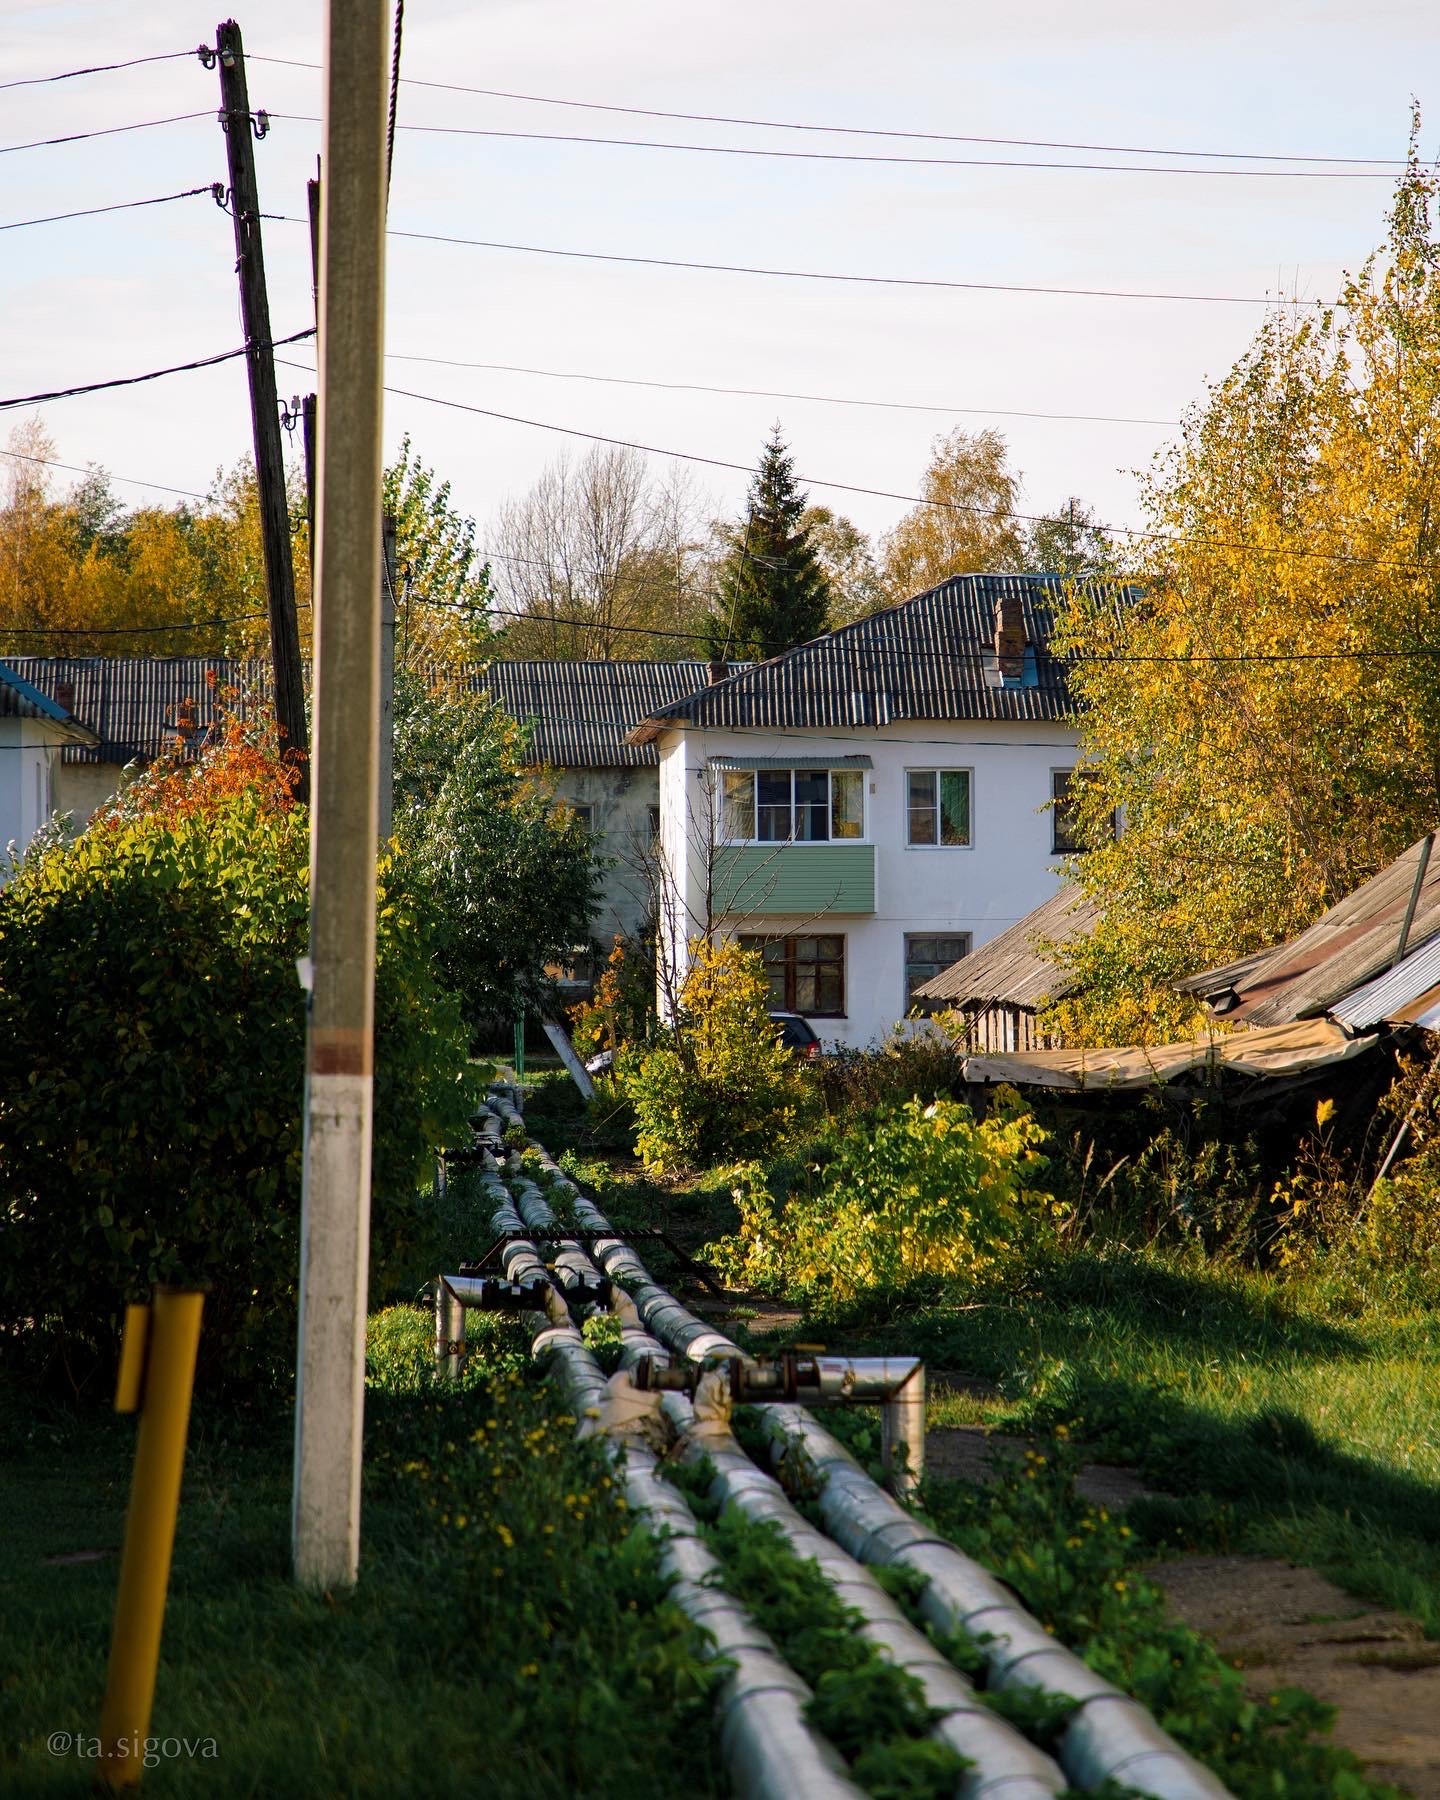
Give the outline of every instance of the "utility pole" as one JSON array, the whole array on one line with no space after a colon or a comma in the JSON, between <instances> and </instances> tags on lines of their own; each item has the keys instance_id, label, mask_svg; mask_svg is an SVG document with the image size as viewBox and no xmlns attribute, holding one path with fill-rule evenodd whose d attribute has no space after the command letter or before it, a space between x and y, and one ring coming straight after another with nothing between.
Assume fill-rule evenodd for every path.
<instances>
[{"instance_id":1,"label":"utility pole","mask_svg":"<svg viewBox=\"0 0 1440 1800\"><path fill-rule=\"evenodd\" d=\"M379 838L387 842L393 830L394 716L396 621L395 585L397 570L395 516L386 513L382 522L380 689L378 813Z\"/></svg>"},{"instance_id":2,"label":"utility pole","mask_svg":"<svg viewBox=\"0 0 1440 1800\"><path fill-rule=\"evenodd\" d=\"M308 734L296 608L290 531L252 137L267 130L263 114L251 117L240 27L232 19L217 26L216 46L221 90L221 125L225 132L243 326L245 334L262 541L266 573L276 710L283 756L294 761L298 772L297 799L309 800Z\"/></svg>"},{"instance_id":3,"label":"utility pole","mask_svg":"<svg viewBox=\"0 0 1440 1800\"><path fill-rule=\"evenodd\" d=\"M312 393L304 396L302 407L302 438L304 450L307 507L312 585L316 564L316 446L318 398ZM320 161L317 156L317 173L315 179L307 181L307 211L309 223L312 275L312 300L317 332L319 328L320 234Z\"/></svg>"},{"instance_id":4,"label":"utility pole","mask_svg":"<svg viewBox=\"0 0 1440 1800\"><path fill-rule=\"evenodd\" d=\"M381 463L387 35L384 0L329 0L326 11L321 245L314 796L311 814L311 1007L308 1037L296 1426L292 1524L296 1579L318 1590L353 1583L358 1572L360 1488L371 1170L380 628L377 552L381 526Z\"/></svg>"}]
</instances>

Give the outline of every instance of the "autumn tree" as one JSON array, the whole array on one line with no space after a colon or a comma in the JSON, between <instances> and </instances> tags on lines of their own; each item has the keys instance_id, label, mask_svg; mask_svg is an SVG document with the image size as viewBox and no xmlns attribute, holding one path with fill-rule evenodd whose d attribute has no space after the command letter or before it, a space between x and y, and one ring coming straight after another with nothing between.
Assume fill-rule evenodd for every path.
<instances>
[{"instance_id":1,"label":"autumn tree","mask_svg":"<svg viewBox=\"0 0 1440 1800\"><path fill-rule=\"evenodd\" d=\"M889 603L869 537L847 517L824 505L808 505L800 519L828 585L830 596L830 625L849 623Z\"/></svg>"},{"instance_id":2,"label":"autumn tree","mask_svg":"<svg viewBox=\"0 0 1440 1800\"><path fill-rule=\"evenodd\" d=\"M1436 180L1413 156L1396 188L1385 242L1343 286L1337 304L1301 315L1279 308L1236 364L1186 415L1178 441L1159 458L1142 496L1153 534L1134 563L1132 598L1076 590L1062 621L1059 645L1072 656L1090 780L1080 786L1081 826L1095 846L1075 862L1077 879L1106 906L1106 925L1068 957L1105 1003L1073 1006L1072 1031L1102 1037L1124 1013L1164 1015L1154 996L1171 979L1285 939L1362 881L1440 819L1440 590L1435 573L1440 541L1440 251L1435 222ZM1125 828L1111 841L1107 822L1118 807Z\"/></svg>"},{"instance_id":3,"label":"autumn tree","mask_svg":"<svg viewBox=\"0 0 1440 1800\"><path fill-rule=\"evenodd\" d=\"M471 662L489 653L493 641L488 609L493 600L490 565L476 543L476 520L458 510L452 499L452 485L420 458L407 432L395 461L383 473L383 508L396 522L398 656L402 662Z\"/></svg>"},{"instance_id":4,"label":"autumn tree","mask_svg":"<svg viewBox=\"0 0 1440 1800\"><path fill-rule=\"evenodd\" d=\"M997 430L970 433L958 427L934 440L930 460L920 482L922 503L904 516L881 542L881 576L890 601L902 601L957 574L1020 570L1026 562L1024 549L1014 516L1020 491L1020 476L1009 468L1007 442Z\"/></svg>"},{"instance_id":5,"label":"autumn tree","mask_svg":"<svg viewBox=\"0 0 1440 1800\"><path fill-rule=\"evenodd\" d=\"M596 445L577 461L565 454L553 461L527 493L503 504L491 533L497 556L497 588L505 612L497 617L506 656L579 659L687 654L682 633L700 606L703 587L698 501L687 477L677 470L655 479L640 453L626 448Z\"/></svg>"},{"instance_id":6,"label":"autumn tree","mask_svg":"<svg viewBox=\"0 0 1440 1800\"><path fill-rule=\"evenodd\" d=\"M1024 534L1024 567L1028 572L1054 574L1073 579L1102 575L1116 566L1116 548L1091 507L1073 494L1055 511L1027 522Z\"/></svg>"},{"instance_id":7,"label":"autumn tree","mask_svg":"<svg viewBox=\"0 0 1440 1800\"><path fill-rule=\"evenodd\" d=\"M713 655L763 660L824 633L829 623L830 595L828 581L804 519L808 496L799 490L792 458L776 424L749 487L745 517L727 530L727 553L719 571L709 627Z\"/></svg>"}]
</instances>

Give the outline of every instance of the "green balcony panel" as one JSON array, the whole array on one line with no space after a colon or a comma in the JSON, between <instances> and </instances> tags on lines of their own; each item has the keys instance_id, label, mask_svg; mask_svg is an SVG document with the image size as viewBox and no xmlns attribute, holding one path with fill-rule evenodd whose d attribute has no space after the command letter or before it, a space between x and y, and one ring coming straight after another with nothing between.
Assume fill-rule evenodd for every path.
<instances>
[{"instance_id":1,"label":"green balcony panel","mask_svg":"<svg viewBox=\"0 0 1440 1800\"><path fill-rule=\"evenodd\" d=\"M875 912L875 852L872 843L720 846L715 859L715 893L717 912L727 915L780 914L809 916L832 913L861 915Z\"/></svg>"}]
</instances>

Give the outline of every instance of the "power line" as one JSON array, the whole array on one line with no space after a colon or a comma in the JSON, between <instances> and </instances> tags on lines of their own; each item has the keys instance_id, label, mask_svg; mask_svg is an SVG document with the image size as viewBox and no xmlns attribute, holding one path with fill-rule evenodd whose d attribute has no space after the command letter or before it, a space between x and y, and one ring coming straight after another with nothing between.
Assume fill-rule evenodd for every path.
<instances>
[{"instance_id":1,"label":"power line","mask_svg":"<svg viewBox=\"0 0 1440 1800\"><path fill-rule=\"evenodd\" d=\"M243 346L236 349L133 376L111 379L33 395L0 400L0 411L45 403L55 400L144 383L175 374L207 368L247 355L252 346ZM273 342L269 348L295 343L315 335L315 328L311 327Z\"/></svg>"},{"instance_id":2,"label":"power line","mask_svg":"<svg viewBox=\"0 0 1440 1800\"><path fill-rule=\"evenodd\" d=\"M212 115L207 110L142 121L130 124L81 132L15 144L0 146L1 155L138 131L199 119L209 119Z\"/></svg>"},{"instance_id":3,"label":"power line","mask_svg":"<svg viewBox=\"0 0 1440 1800\"><path fill-rule=\"evenodd\" d=\"M1152 155L1236 161L1324 162L1345 165L1378 165L1404 169L1402 158L1366 158L1295 153L1181 149L1167 146L1132 146L1104 143L1043 140L887 128L786 121L658 109L539 95L405 77L407 85L526 103L680 121L838 135L1064 150L1127 155ZM318 71L322 65L291 59L256 56L250 60Z\"/></svg>"},{"instance_id":4,"label":"power line","mask_svg":"<svg viewBox=\"0 0 1440 1800\"><path fill-rule=\"evenodd\" d=\"M744 397L755 397L832 405L950 415L959 414L1054 421L1173 427L1180 424L1179 420L1050 412L880 400L850 396L839 396L603 375L591 373L387 352L386 359L499 372L510 372L549 378L662 390Z\"/></svg>"},{"instance_id":5,"label":"power line","mask_svg":"<svg viewBox=\"0 0 1440 1800\"><path fill-rule=\"evenodd\" d=\"M24 628L0 626L0 636L85 638L154 635L202 630L267 618L267 613L256 612L202 620L180 621L162 625L123 627L78 627L62 628L42 627Z\"/></svg>"},{"instance_id":6,"label":"power line","mask_svg":"<svg viewBox=\"0 0 1440 1800\"><path fill-rule=\"evenodd\" d=\"M195 491L156 482L114 474L97 465L83 466L71 465L49 458L40 457L6 448L0 450L0 460L9 458L61 469L86 476L95 472L103 474L109 480L202 500L208 499L208 495Z\"/></svg>"},{"instance_id":7,"label":"power line","mask_svg":"<svg viewBox=\"0 0 1440 1800\"><path fill-rule=\"evenodd\" d=\"M1324 651L1208 653L1178 655L1137 653L1069 655L1046 651L1059 670L1079 665L1108 664L1222 665L1410 659L1440 656L1440 646L1421 645L1395 650L1371 649ZM413 595L420 604L464 615L484 614L573 629L599 630L615 634L710 644L709 634L664 626L625 626L604 621L491 605L473 608ZM994 652L975 650L928 651L910 649L895 653L907 661L920 659L944 662L981 662ZM619 725L624 721L590 719L587 723Z\"/></svg>"},{"instance_id":8,"label":"power line","mask_svg":"<svg viewBox=\"0 0 1440 1800\"><path fill-rule=\"evenodd\" d=\"M983 168L1169 175L1209 178L1334 179L1394 181L1395 170L1321 168L1235 168L1207 166L1105 163L1008 158L944 157L858 152L791 150L764 147L708 144L475 127L405 124L397 129L427 135L468 137L523 142L543 142L787 161L943 168ZM288 122L319 124L315 116L272 113L270 117Z\"/></svg>"},{"instance_id":9,"label":"power line","mask_svg":"<svg viewBox=\"0 0 1440 1800\"><path fill-rule=\"evenodd\" d=\"M1344 566L1418 572L1429 567L1427 563L1387 561L1295 546L1269 546L1249 542L1167 533L1094 522L1093 528L1105 534L1168 546L1186 546L1337 563ZM670 449L516 415L387 385L383 391L392 395L575 438L730 471L753 475L750 465L693 452ZM1037 515L1010 509L993 509L802 474L796 478L809 486L899 501L906 504L1009 519L1022 523L1052 523L1054 515ZM278 360L285 366L305 370L305 366Z\"/></svg>"},{"instance_id":10,"label":"power line","mask_svg":"<svg viewBox=\"0 0 1440 1800\"><path fill-rule=\"evenodd\" d=\"M223 200L224 190L222 183L213 183L170 194L126 202L120 202L53 215L0 224L0 232L70 220L102 214L159 205L203 194L210 194L218 203Z\"/></svg>"},{"instance_id":11,"label":"power line","mask_svg":"<svg viewBox=\"0 0 1440 1800\"><path fill-rule=\"evenodd\" d=\"M1216 294L1101 289L1030 284L970 281L933 277L910 277L791 269L585 251L390 228L388 237L565 259L801 280L892 287L1130 300L1300 307L1318 303L1292 299ZM302 225L309 222L292 215L275 215L283 222Z\"/></svg>"},{"instance_id":12,"label":"power line","mask_svg":"<svg viewBox=\"0 0 1440 1800\"><path fill-rule=\"evenodd\" d=\"M44 76L25 78L0 83L0 91L30 86L50 84L100 73L123 70L142 65L189 58L195 55L195 50L153 54L107 64L87 66Z\"/></svg>"}]
</instances>

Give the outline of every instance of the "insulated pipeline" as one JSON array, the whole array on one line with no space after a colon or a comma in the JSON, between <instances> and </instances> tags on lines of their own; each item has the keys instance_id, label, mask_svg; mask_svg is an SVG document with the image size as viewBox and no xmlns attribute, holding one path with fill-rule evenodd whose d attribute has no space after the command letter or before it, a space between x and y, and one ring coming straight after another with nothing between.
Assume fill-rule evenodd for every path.
<instances>
[{"instance_id":1,"label":"insulated pipeline","mask_svg":"<svg viewBox=\"0 0 1440 1800\"><path fill-rule=\"evenodd\" d=\"M964 1630L986 1659L988 1687L1042 1690L1072 1699L1076 1704L1057 1750L1060 1762L1074 1786L1091 1789L1111 1779L1160 1800L1228 1800L1229 1790L1174 1742L1137 1702L1096 1674L1019 1606L1010 1590L954 1546L914 1518L872 1482L846 1450L802 1407L776 1404L762 1413L776 1459L798 1443L823 1482L818 1503L826 1532L861 1562L900 1564L926 1579L919 1605L928 1621L942 1631Z\"/></svg>"}]
</instances>

